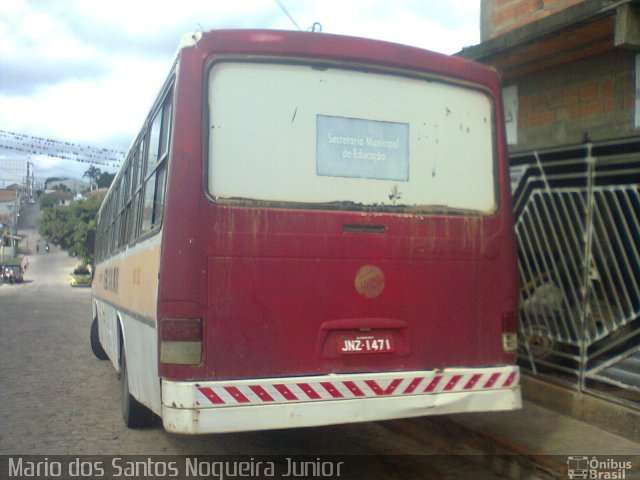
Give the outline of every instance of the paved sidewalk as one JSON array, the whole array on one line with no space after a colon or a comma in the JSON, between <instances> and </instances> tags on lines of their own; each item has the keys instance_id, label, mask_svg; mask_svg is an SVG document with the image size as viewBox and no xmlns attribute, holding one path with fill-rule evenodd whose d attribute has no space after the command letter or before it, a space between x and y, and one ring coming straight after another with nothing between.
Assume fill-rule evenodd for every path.
<instances>
[{"instance_id":1,"label":"paved sidewalk","mask_svg":"<svg viewBox=\"0 0 640 480\"><path fill-rule=\"evenodd\" d=\"M521 479L569 478L570 465L580 459L584 462L598 461L602 465L592 472L573 472L576 478L640 479L640 411L627 408L591 397L577 399L574 392L566 391L562 393L560 388L526 377L523 382L524 402L523 409L512 412L462 414L445 417L426 417L408 427L412 436L424 435L425 431L444 439L440 447L457 455L476 456L477 463L489 467L504 478ZM573 411L589 421L582 421L567 413L559 413L564 409ZM549 403L555 410L533 402Z\"/></svg>"},{"instance_id":2,"label":"paved sidewalk","mask_svg":"<svg viewBox=\"0 0 640 480\"><path fill-rule=\"evenodd\" d=\"M634 468L627 472L626 479L640 478L640 444L592 425L545 408L525 400L523 410L503 414L465 415L453 419L461 428L473 431L481 442L475 446L482 453L498 455L515 455L518 463L525 468L538 470L556 478L568 478L568 470L567 463L570 457L597 457L600 461L621 456L629 456Z\"/></svg>"}]
</instances>

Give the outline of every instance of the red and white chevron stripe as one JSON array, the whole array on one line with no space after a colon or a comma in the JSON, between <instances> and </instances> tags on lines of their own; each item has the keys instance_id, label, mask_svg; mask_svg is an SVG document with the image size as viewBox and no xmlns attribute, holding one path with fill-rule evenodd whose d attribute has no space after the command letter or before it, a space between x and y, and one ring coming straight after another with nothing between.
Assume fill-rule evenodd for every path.
<instances>
[{"instance_id":1,"label":"red and white chevron stripe","mask_svg":"<svg viewBox=\"0 0 640 480\"><path fill-rule=\"evenodd\" d=\"M398 372L381 375L337 375L322 377L287 379L275 379L255 381L239 381L234 383L212 382L205 385L201 384L197 387L199 405L228 406L266 404L271 403L305 402L417 395L427 395L496 390L516 387L520 381L518 368L508 367L497 369L446 370L441 372Z\"/></svg>"}]
</instances>

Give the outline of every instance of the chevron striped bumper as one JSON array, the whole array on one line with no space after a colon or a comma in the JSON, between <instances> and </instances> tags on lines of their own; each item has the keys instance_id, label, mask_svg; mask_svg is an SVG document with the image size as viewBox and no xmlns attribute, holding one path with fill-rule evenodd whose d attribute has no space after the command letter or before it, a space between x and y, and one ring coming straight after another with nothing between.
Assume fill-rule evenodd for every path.
<instances>
[{"instance_id":1,"label":"chevron striped bumper","mask_svg":"<svg viewBox=\"0 0 640 480\"><path fill-rule=\"evenodd\" d=\"M165 429L178 433L209 433L301 427L477 411L513 410L521 407L519 368L515 366L506 367L375 373L371 374L341 374L307 377L208 382L177 382L162 380L163 407L162 414Z\"/></svg>"}]
</instances>

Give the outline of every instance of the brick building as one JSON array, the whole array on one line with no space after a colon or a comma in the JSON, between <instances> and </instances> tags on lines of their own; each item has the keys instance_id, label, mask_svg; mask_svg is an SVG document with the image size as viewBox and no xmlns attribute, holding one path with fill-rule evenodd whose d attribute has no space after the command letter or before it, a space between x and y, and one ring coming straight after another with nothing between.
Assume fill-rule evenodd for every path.
<instances>
[{"instance_id":1,"label":"brick building","mask_svg":"<svg viewBox=\"0 0 640 480\"><path fill-rule=\"evenodd\" d=\"M637 110L637 84L638 54L640 50L640 3L634 0L481 0L481 44L462 50L460 56L498 67L503 76L509 143L511 152L580 143L587 139L598 141L621 138L640 134L640 114Z\"/></svg>"}]
</instances>

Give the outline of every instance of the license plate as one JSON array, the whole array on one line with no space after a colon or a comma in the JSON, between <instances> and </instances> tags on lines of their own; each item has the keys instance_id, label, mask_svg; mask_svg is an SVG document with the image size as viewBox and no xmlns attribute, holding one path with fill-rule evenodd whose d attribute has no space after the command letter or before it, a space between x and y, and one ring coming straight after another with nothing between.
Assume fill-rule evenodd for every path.
<instances>
[{"instance_id":1,"label":"license plate","mask_svg":"<svg viewBox=\"0 0 640 480\"><path fill-rule=\"evenodd\" d=\"M338 339L338 351L342 354L356 354L379 353L389 353L394 351L394 345L392 336L388 334L380 334L366 335L355 334L351 335L340 335Z\"/></svg>"}]
</instances>

